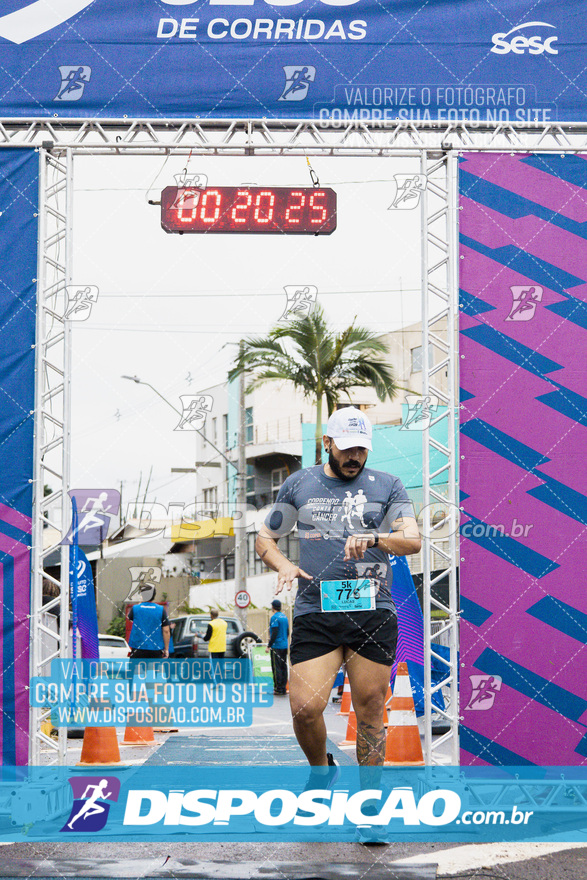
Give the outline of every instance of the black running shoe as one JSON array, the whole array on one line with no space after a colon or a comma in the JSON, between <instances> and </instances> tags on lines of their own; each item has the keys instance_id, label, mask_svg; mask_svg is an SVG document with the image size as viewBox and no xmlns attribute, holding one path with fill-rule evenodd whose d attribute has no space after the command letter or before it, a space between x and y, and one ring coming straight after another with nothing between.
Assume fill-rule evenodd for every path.
<instances>
[{"instance_id":1,"label":"black running shoe","mask_svg":"<svg viewBox=\"0 0 587 880\"><path fill-rule=\"evenodd\" d=\"M387 845L390 841L390 833L387 826L375 824L371 825L357 826L356 841L364 845ZM379 812L379 808L372 805L367 805L361 810L365 816L377 816Z\"/></svg>"},{"instance_id":2,"label":"black running shoe","mask_svg":"<svg viewBox=\"0 0 587 880\"><path fill-rule=\"evenodd\" d=\"M322 790L326 789L330 790L334 787L340 776L340 769L336 763L331 753L327 753L328 767L328 772L325 774L316 773L313 768L310 773L304 788L302 792L317 790ZM301 817L309 817L314 814L299 808L296 814ZM315 803L327 803L323 798L314 798Z\"/></svg>"}]
</instances>

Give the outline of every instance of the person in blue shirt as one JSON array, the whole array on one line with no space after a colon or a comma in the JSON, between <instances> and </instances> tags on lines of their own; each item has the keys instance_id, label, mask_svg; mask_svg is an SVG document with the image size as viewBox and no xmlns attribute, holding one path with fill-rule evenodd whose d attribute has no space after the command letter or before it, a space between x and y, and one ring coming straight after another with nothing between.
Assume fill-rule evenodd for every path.
<instances>
[{"instance_id":1,"label":"person in blue shirt","mask_svg":"<svg viewBox=\"0 0 587 880\"><path fill-rule=\"evenodd\" d=\"M281 600L275 599L271 603L275 613L270 618L270 639L266 650L271 652L271 658L275 695L285 695L288 678L287 656L288 650L289 623L286 615L281 612Z\"/></svg>"},{"instance_id":2,"label":"person in blue shirt","mask_svg":"<svg viewBox=\"0 0 587 880\"><path fill-rule=\"evenodd\" d=\"M128 613L128 619L133 623L129 639L129 645L131 649L130 657L151 659L168 658L169 654L170 624L164 606L155 602L156 590L151 586L148 591L144 590L140 591L145 600L132 606Z\"/></svg>"}]
</instances>

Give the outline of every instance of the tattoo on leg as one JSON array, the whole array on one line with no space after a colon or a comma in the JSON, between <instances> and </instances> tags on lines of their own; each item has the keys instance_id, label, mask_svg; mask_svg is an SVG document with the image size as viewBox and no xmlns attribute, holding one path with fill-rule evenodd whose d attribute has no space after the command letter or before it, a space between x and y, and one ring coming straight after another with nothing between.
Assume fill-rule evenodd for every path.
<instances>
[{"instance_id":1,"label":"tattoo on leg","mask_svg":"<svg viewBox=\"0 0 587 880\"><path fill-rule=\"evenodd\" d=\"M357 743L356 748L357 760L359 765L367 765L380 766L384 763L385 755L385 728L376 728L372 725L362 722L358 722L357 727Z\"/></svg>"}]
</instances>

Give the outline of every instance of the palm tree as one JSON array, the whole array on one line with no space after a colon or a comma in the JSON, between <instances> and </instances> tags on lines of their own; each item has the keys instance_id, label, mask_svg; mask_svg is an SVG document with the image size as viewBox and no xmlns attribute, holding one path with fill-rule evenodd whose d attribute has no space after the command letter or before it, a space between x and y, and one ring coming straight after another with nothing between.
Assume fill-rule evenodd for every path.
<instances>
[{"instance_id":1,"label":"palm tree","mask_svg":"<svg viewBox=\"0 0 587 880\"><path fill-rule=\"evenodd\" d=\"M316 401L316 464L321 464L322 436L322 405L325 397L329 417L335 409L343 393L348 395L352 387L373 387L380 400L392 399L398 391L392 369L385 359L388 352L387 346L374 332L353 323L338 335L330 329L321 308L316 308L311 315L272 328L266 338L249 338L244 340L229 376L230 381L244 372L252 374L245 391L250 392L266 382L276 380L288 380L308 398Z\"/></svg>"}]
</instances>

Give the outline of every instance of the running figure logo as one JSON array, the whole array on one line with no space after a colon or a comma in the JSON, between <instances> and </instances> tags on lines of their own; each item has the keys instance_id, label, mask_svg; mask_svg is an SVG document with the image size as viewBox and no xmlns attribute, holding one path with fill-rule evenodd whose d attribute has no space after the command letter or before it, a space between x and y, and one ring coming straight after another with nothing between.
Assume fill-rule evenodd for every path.
<instances>
[{"instance_id":1,"label":"running figure logo","mask_svg":"<svg viewBox=\"0 0 587 880\"><path fill-rule=\"evenodd\" d=\"M199 395L180 395L182 407L182 411L179 423L174 429L175 431L194 430L199 430L204 426L207 414L213 409L213 397L210 395L201 394Z\"/></svg>"},{"instance_id":2,"label":"running figure logo","mask_svg":"<svg viewBox=\"0 0 587 880\"><path fill-rule=\"evenodd\" d=\"M470 699L466 709L475 710L487 710L492 708L497 694L501 690L502 684L502 677L495 675L469 675L472 691Z\"/></svg>"},{"instance_id":3,"label":"running figure logo","mask_svg":"<svg viewBox=\"0 0 587 880\"><path fill-rule=\"evenodd\" d=\"M302 101L307 97L309 86L315 80L316 72L316 68L312 66L284 66L283 68L286 80L285 86L281 95L278 100L281 101Z\"/></svg>"},{"instance_id":4,"label":"running figure logo","mask_svg":"<svg viewBox=\"0 0 587 880\"><path fill-rule=\"evenodd\" d=\"M174 175L175 184L178 189L175 200L171 206L172 209L194 210L199 203L202 192L207 186L208 182L208 178L206 174L194 173L188 174L187 169L183 169L182 173Z\"/></svg>"},{"instance_id":5,"label":"running figure logo","mask_svg":"<svg viewBox=\"0 0 587 880\"><path fill-rule=\"evenodd\" d=\"M375 588L375 593L379 592L381 587L387 578L387 573L388 565L384 563L356 562L357 579L370 579Z\"/></svg>"},{"instance_id":6,"label":"running figure logo","mask_svg":"<svg viewBox=\"0 0 587 880\"><path fill-rule=\"evenodd\" d=\"M64 832L96 832L105 827L111 804L106 801L116 802L119 796L121 783L116 777L92 777L82 776L68 779L72 788L74 797L73 807L66 823L60 830Z\"/></svg>"},{"instance_id":7,"label":"running figure logo","mask_svg":"<svg viewBox=\"0 0 587 880\"><path fill-rule=\"evenodd\" d=\"M146 597L151 595L157 584L161 583L162 569L160 566L131 566L129 569L132 583L128 594L124 601L127 602L137 602L150 601Z\"/></svg>"},{"instance_id":8,"label":"running figure logo","mask_svg":"<svg viewBox=\"0 0 587 880\"><path fill-rule=\"evenodd\" d=\"M89 317L93 306L97 301L99 292L98 287L89 285L85 286L78 285L66 287L67 303L63 318L72 321L84 321Z\"/></svg>"},{"instance_id":9,"label":"running figure logo","mask_svg":"<svg viewBox=\"0 0 587 880\"><path fill-rule=\"evenodd\" d=\"M421 431L429 427L432 416L436 411L438 407L438 403L436 398L431 396L422 397L413 395L406 395L405 401L408 406L408 411L399 430L416 430Z\"/></svg>"},{"instance_id":10,"label":"running figure logo","mask_svg":"<svg viewBox=\"0 0 587 880\"><path fill-rule=\"evenodd\" d=\"M367 498L364 493L363 489L360 489L354 497L348 489L345 493L345 498L342 503L343 513L341 517L341 525L346 519L350 530L356 527L352 520L354 517L358 518L360 525L364 528L369 528L363 517L365 506L367 502Z\"/></svg>"},{"instance_id":11,"label":"running figure logo","mask_svg":"<svg viewBox=\"0 0 587 880\"><path fill-rule=\"evenodd\" d=\"M71 102L80 100L91 77L91 67L81 65L79 66L60 66L59 69L61 77L61 85L57 94L53 100L56 101L67 101Z\"/></svg>"},{"instance_id":12,"label":"running figure logo","mask_svg":"<svg viewBox=\"0 0 587 880\"><path fill-rule=\"evenodd\" d=\"M111 517L117 514L120 506L120 494L118 490L112 489L105 490L71 490L68 494L76 499L78 511L77 537L80 545L99 545L107 536L109 529ZM63 543L71 543L73 538L73 532L71 528Z\"/></svg>"},{"instance_id":13,"label":"running figure logo","mask_svg":"<svg viewBox=\"0 0 587 880\"><path fill-rule=\"evenodd\" d=\"M543 288L539 286L527 286L514 286L510 287L513 299L512 305L509 313L505 320L508 321L531 321L535 316L537 304L542 301L543 295Z\"/></svg>"},{"instance_id":14,"label":"running figure logo","mask_svg":"<svg viewBox=\"0 0 587 880\"><path fill-rule=\"evenodd\" d=\"M387 210L410 210L414 209L419 205L422 192L426 189L427 183L427 176L421 173L413 174L398 173L393 176L396 184L396 193L393 201Z\"/></svg>"},{"instance_id":15,"label":"running figure logo","mask_svg":"<svg viewBox=\"0 0 587 880\"><path fill-rule=\"evenodd\" d=\"M279 320L288 319L299 319L307 317L311 314L316 304L318 292L317 287L309 285L302 287L298 285L286 285L284 288L287 300L285 308Z\"/></svg>"}]
</instances>

